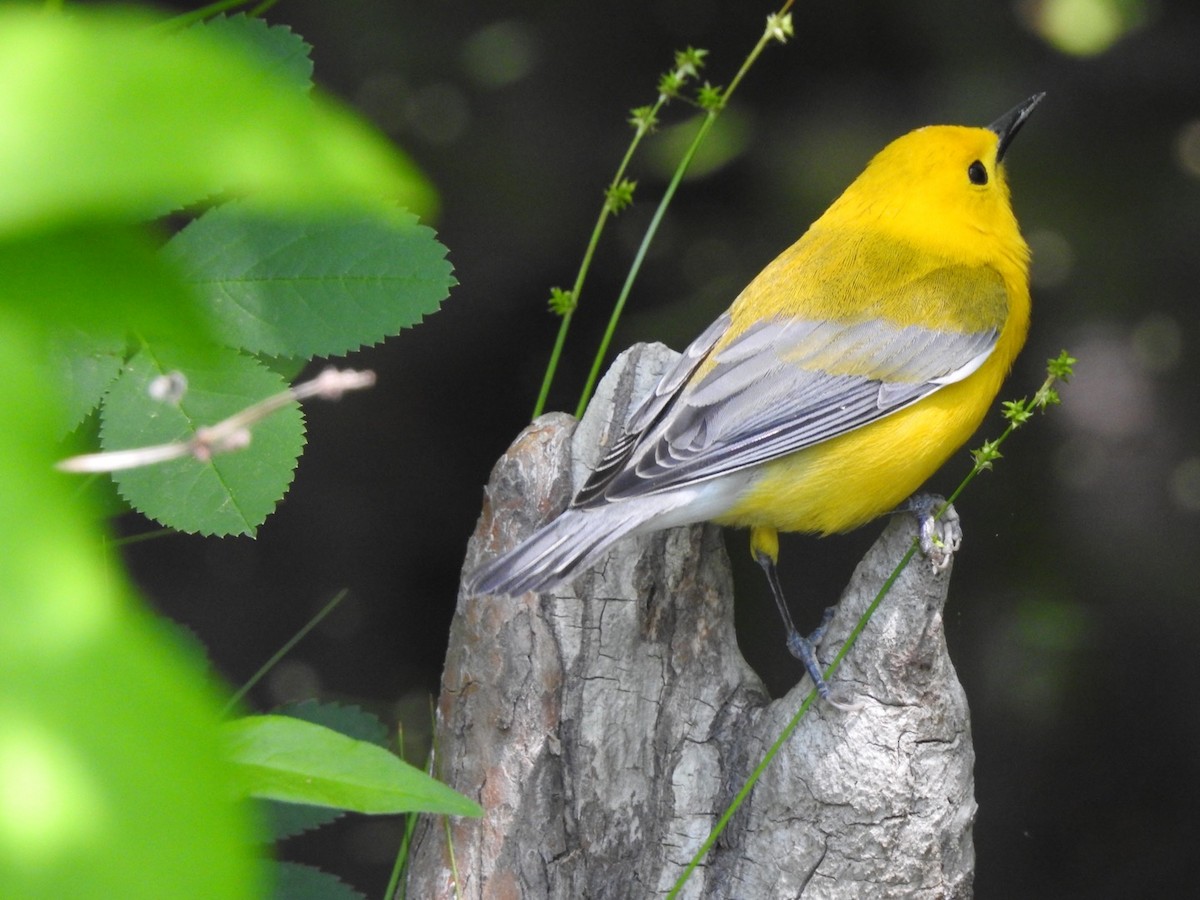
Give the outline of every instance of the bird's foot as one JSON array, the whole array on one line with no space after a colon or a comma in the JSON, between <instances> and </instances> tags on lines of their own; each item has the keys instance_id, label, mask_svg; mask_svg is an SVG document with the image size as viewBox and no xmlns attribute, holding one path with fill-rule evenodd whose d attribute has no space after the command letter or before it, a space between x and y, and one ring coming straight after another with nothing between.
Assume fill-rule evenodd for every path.
<instances>
[{"instance_id":1,"label":"bird's foot","mask_svg":"<svg viewBox=\"0 0 1200 900\"><path fill-rule=\"evenodd\" d=\"M961 546L963 535L959 516L952 504L947 504L943 497L933 494L915 494L900 508L916 517L919 527L919 545L922 552L929 561L935 574L946 570L950 566L954 554ZM944 508L940 518L937 513Z\"/></svg>"},{"instance_id":2,"label":"bird's foot","mask_svg":"<svg viewBox=\"0 0 1200 900\"><path fill-rule=\"evenodd\" d=\"M833 707L846 711L854 711L862 708L862 703L858 701L847 702L835 699L828 683L824 678L821 666L815 649L822 640L835 612L835 607L829 607L825 611L817 628L807 637L802 636L795 629L791 630L787 638L787 646L792 655L802 663L806 672L812 680L818 696Z\"/></svg>"}]
</instances>

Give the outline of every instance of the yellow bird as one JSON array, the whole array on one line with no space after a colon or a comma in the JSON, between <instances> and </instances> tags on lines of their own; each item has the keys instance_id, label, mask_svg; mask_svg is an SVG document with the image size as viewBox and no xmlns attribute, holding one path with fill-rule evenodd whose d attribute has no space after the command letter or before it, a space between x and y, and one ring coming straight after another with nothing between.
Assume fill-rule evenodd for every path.
<instances>
[{"instance_id":1,"label":"yellow bird","mask_svg":"<svg viewBox=\"0 0 1200 900\"><path fill-rule=\"evenodd\" d=\"M986 128L931 125L889 143L801 238L766 267L688 348L637 409L568 508L517 547L475 571L467 586L475 594L513 595L552 588L576 575L622 537L702 521L751 528L751 552L764 569L787 629L789 650L803 662L823 698L830 699L814 651L829 617L806 639L793 626L777 577L778 530L838 534L902 508L921 519L922 549L942 568L962 539L955 515L934 523L937 498L913 494L978 428L1026 338L1030 314L1028 251L1014 216L1002 160L1015 135L1044 95L1039 92Z\"/></svg>"}]
</instances>

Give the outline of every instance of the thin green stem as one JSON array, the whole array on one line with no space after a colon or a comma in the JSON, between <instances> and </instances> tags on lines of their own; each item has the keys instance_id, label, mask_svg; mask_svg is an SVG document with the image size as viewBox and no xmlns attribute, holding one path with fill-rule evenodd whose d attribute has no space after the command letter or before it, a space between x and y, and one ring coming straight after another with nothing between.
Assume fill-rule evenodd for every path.
<instances>
[{"instance_id":1,"label":"thin green stem","mask_svg":"<svg viewBox=\"0 0 1200 900\"><path fill-rule=\"evenodd\" d=\"M548 397L551 385L559 364L574 311L573 309L564 313L561 318L559 327L531 418L535 419L543 413ZM593 233L593 237L598 236L598 230ZM589 243L589 252L593 245ZM585 255L585 266L588 259Z\"/></svg>"},{"instance_id":2,"label":"thin green stem","mask_svg":"<svg viewBox=\"0 0 1200 900\"><path fill-rule=\"evenodd\" d=\"M635 130L635 134L626 151L611 182L572 287L573 306L562 315L561 322L533 412L532 418L537 418L544 411L550 389L560 361L567 334L598 244L608 219L613 211L610 199L612 191L616 190L623 180L626 171L639 145L650 129L638 126ZM668 99L665 95L660 95L647 119L652 122Z\"/></svg>"},{"instance_id":3,"label":"thin green stem","mask_svg":"<svg viewBox=\"0 0 1200 900\"><path fill-rule=\"evenodd\" d=\"M653 216L632 263L609 320L576 409L576 418L581 417L593 393L623 310L651 243L656 234L666 210L700 145L711 129L721 111L767 45L773 41L782 40L790 33L790 22L783 26L783 19L795 0L786 0L777 13L768 17L768 26L745 59L729 85L720 95L720 102L707 110L703 122L681 160Z\"/></svg>"},{"instance_id":4,"label":"thin green stem","mask_svg":"<svg viewBox=\"0 0 1200 900\"><path fill-rule=\"evenodd\" d=\"M454 887L454 894L455 900L461 900L460 876L457 867L452 835L450 820L450 816L443 816L444 830L451 875Z\"/></svg>"},{"instance_id":5,"label":"thin green stem","mask_svg":"<svg viewBox=\"0 0 1200 900\"><path fill-rule=\"evenodd\" d=\"M410 813L405 816L406 823L405 832L392 869L387 886L383 895L384 900L405 900L406 890L401 890L401 878L407 866L409 848L416 818L416 813Z\"/></svg>"},{"instance_id":6,"label":"thin green stem","mask_svg":"<svg viewBox=\"0 0 1200 900\"><path fill-rule=\"evenodd\" d=\"M348 590L342 589L311 619L256 671L246 683L231 697L222 710L221 716L228 715L241 701L250 690L289 652L315 627L336 608L348 594Z\"/></svg>"},{"instance_id":7,"label":"thin green stem","mask_svg":"<svg viewBox=\"0 0 1200 900\"><path fill-rule=\"evenodd\" d=\"M108 542L109 546L113 548L127 547L132 545L173 535L180 533L173 528L161 528L113 539Z\"/></svg>"},{"instance_id":8,"label":"thin green stem","mask_svg":"<svg viewBox=\"0 0 1200 900\"><path fill-rule=\"evenodd\" d=\"M461 896L460 879L454 849L451 825L449 816L442 816L443 821L447 855L454 892L455 900L460 900ZM433 732L427 769L427 773L432 777L440 781L440 753L437 738L437 730L435 726Z\"/></svg>"},{"instance_id":9,"label":"thin green stem","mask_svg":"<svg viewBox=\"0 0 1200 900\"><path fill-rule=\"evenodd\" d=\"M755 62L769 43L776 40L782 41L790 34L790 30L786 33L779 31L779 22L788 12L793 5L794 0L786 0L774 15L768 17L768 27L748 55L723 94L723 101L727 100L737 88Z\"/></svg>"},{"instance_id":10,"label":"thin green stem","mask_svg":"<svg viewBox=\"0 0 1200 900\"><path fill-rule=\"evenodd\" d=\"M636 253L609 320L575 412L577 418L582 417L593 391L624 307L652 241L665 214L666 210L699 146L717 119L715 111L710 111L705 117L697 133L676 170L651 220Z\"/></svg>"},{"instance_id":11,"label":"thin green stem","mask_svg":"<svg viewBox=\"0 0 1200 900\"><path fill-rule=\"evenodd\" d=\"M384 895L384 900L405 900L407 893L407 885L402 883L407 873L411 843L419 817L419 813L410 813L405 816L405 830L388 885ZM434 759L436 747L436 710L433 697L429 696L432 738L425 763L425 771L432 777L436 777L434 771ZM401 758L406 758L403 727L401 722L399 734L399 748Z\"/></svg>"}]
</instances>

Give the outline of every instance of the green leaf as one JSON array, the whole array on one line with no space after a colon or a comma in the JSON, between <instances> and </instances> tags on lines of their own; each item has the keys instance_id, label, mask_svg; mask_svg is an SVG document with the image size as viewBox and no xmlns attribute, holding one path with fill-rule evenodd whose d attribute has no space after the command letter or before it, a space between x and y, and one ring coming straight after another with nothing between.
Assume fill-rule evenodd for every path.
<instances>
[{"instance_id":1,"label":"green leaf","mask_svg":"<svg viewBox=\"0 0 1200 900\"><path fill-rule=\"evenodd\" d=\"M265 799L257 801L262 807L262 815L272 841L279 841L311 831L344 818L346 814L344 810L298 803L291 803Z\"/></svg>"},{"instance_id":2,"label":"green leaf","mask_svg":"<svg viewBox=\"0 0 1200 900\"><path fill-rule=\"evenodd\" d=\"M366 900L366 896L343 882L335 876L311 866L287 862L280 862L275 865L276 880L272 896L278 900Z\"/></svg>"},{"instance_id":3,"label":"green leaf","mask_svg":"<svg viewBox=\"0 0 1200 900\"><path fill-rule=\"evenodd\" d=\"M213 455L207 462L190 457L116 473L119 493L141 513L178 530L209 535L253 534L286 492L304 444L303 416L295 403L275 413L253 427L248 448ZM104 450L125 449L192 439L198 428L210 426L255 403L287 388L286 382L253 359L226 348L201 355L165 344L147 347L130 359L103 403L101 437ZM187 378L188 389L178 405L152 400L148 392L151 380L176 370Z\"/></svg>"},{"instance_id":4,"label":"green leaf","mask_svg":"<svg viewBox=\"0 0 1200 900\"><path fill-rule=\"evenodd\" d=\"M464 816L479 816L483 812L476 804L375 744L352 739L326 728L286 716L267 715L240 719L225 724L230 757L242 770L247 794L285 801L335 807L365 813L381 814L418 811Z\"/></svg>"},{"instance_id":5,"label":"green leaf","mask_svg":"<svg viewBox=\"0 0 1200 900\"><path fill-rule=\"evenodd\" d=\"M280 25L271 26L261 18L251 18L244 14L231 16L220 15L192 26L216 35L232 45L236 43L255 56L264 74L289 84L302 92L308 92L313 86L313 63L311 57L312 47L288 27Z\"/></svg>"},{"instance_id":6,"label":"green leaf","mask_svg":"<svg viewBox=\"0 0 1200 900\"><path fill-rule=\"evenodd\" d=\"M444 246L409 213L395 210L374 213L297 216L274 216L233 202L207 212L176 235L164 249L165 259L183 268L190 282L211 308L218 336L226 343L256 353L286 356L337 355L381 340L435 312L454 282Z\"/></svg>"},{"instance_id":7,"label":"green leaf","mask_svg":"<svg viewBox=\"0 0 1200 900\"><path fill-rule=\"evenodd\" d=\"M0 830L0 892L6 897L96 896L129 898L194 897L241 900L262 896L263 872L251 849L255 831L246 806L233 802L233 771L219 752L216 699L205 680L200 662L133 603L132 592L101 548L102 536L77 496L75 481L53 471L55 436L65 411L40 374L41 334L0 304L0 463L0 622Z\"/></svg>"},{"instance_id":8,"label":"green leaf","mask_svg":"<svg viewBox=\"0 0 1200 900\"><path fill-rule=\"evenodd\" d=\"M268 369L278 374L290 383L295 383L300 377L310 360L302 357L288 357L263 354L256 354L255 358Z\"/></svg>"},{"instance_id":9,"label":"green leaf","mask_svg":"<svg viewBox=\"0 0 1200 900\"><path fill-rule=\"evenodd\" d=\"M312 699L295 703L285 704L277 709L276 713L323 726L346 736L376 744L382 747L386 745L388 734L386 727L379 717L357 706L323 702Z\"/></svg>"},{"instance_id":10,"label":"green leaf","mask_svg":"<svg viewBox=\"0 0 1200 900\"><path fill-rule=\"evenodd\" d=\"M324 726L352 738L384 746L387 738L387 729L379 718L357 707L308 700L299 703L288 704L278 709L277 713ZM327 807L270 801L263 801L268 805L267 821L276 840L314 829L342 817L345 812Z\"/></svg>"},{"instance_id":11,"label":"green leaf","mask_svg":"<svg viewBox=\"0 0 1200 900\"><path fill-rule=\"evenodd\" d=\"M47 374L57 385L64 402L65 412L59 427L60 436L65 435L79 426L88 415L98 407L103 395L118 376L124 360L125 341L117 334L89 334L74 328L65 328L59 332L50 336L47 354Z\"/></svg>"},{"instance_id":12,"label":"green leaf","mask_svg":"<svg viewBox=\"0 0 1200 900\"><path fill-rule=\"evenodd\" d=\"M292 208L320 205L342 208L399 203L422 213L433 210L434 193L410 162L362 121L324 98L301 95L287 79L263 71L261 58L210 29L192 28L166 33L152 27L156 20L127 9L91 9L77 3L68 15L49 15L24 7L0 9L0 121L5 125L0 145L0 235L67 221L144 219L220 192L253 192L260 202Z\"/></svg>"}]
</instances>

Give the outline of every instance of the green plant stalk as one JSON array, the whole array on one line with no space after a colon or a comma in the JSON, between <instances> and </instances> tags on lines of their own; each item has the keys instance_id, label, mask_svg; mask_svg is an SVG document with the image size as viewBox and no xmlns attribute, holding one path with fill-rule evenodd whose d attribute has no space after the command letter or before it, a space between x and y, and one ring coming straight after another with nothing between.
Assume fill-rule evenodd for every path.
<instances>
[{"instance_id":1,"label":"green plant stalk","mask_svg":"<svg viewBox=\"0 0 1200 900\"><path fill-rule=\"evenodd\" d=\"M178 534L176 530L169 528L160 528L148 531L108 540L106 544L112 548L121 548L148 541Z\"/></svg>"},{"instance_id":2,"label":"green plant stalk","mask_svg":"<svg viewBox=\"0 0 1200 900\"><path fill-rule=\"evenodd\" d=\"M622 312L649 248L669 204L700 144L716 120L715 113L709 112L676 170L653 216L634 258L611 315L575 412L576 419L582 417L593 392Z\"/></svg>"},{"instance_id":3,"label":"green plant stalk","mask_svg":"<svg viewBox=\"0 0 1200 900\"><path fill-rule=\"evenodd\" d=\"M301 640L339 605L348 593L348 589L342 589L315 615L254 673L251 677L229 700L220 712L222 716L229 715L250 690Z\"/></svg>"},{"instance_id":4,"label":"green plant stalk","mask_svg":"<svg viewBox=\"0 0 1200 900\"><path fill-rule=\"evenodd\" d=\"M457 867L452 834L449 816L443 816L444 830L450 867L454 888L454 894L455 900L461 900L460 876Z\"/></svg>"},{"instance_id":5,"label":"green plant stalk","mask_svg":"<svg viewBox=\"0 0 1200 900\"><path fill-rule=\"evenodd\" d=\"M571 291L572 306L562 314L562 319L534 409L533 418L539 416L544 410L549 391L559 363L569 327L601 235L609 217L616 211L612 199L624 180L625 173L642 139L651 131L659 113L671 98L672 94L660 89L659 97L646 114L633 118L636 125L634 135L605 194L605 201L599 214ZM670 74L677 83L683 83L696 69L689 71L686 66L692 65L692 60L681 60L677 54L676 67Z\"/></svg>"},{"instance_id":6,"label":"green plant stalk","mask_svg":"<svg viewBox=\"0 0 1200 900\"><path fill-rule=\"evenodd\" d=\"M815 687L804 699L796 713L754 769L681 874L667 896L667 900L674 900L694 870L716 842L732 817L748 796L771 762L799 725L817 698ZM894 584L919 550L919 540L915 538L912 544L883 583L872 602L860 617L837 653L824 672L824 679L830 680ZM1050 373L1031 402L1020 401L1019 408L1026 413L1056 401L1048 398L1053 384L1061 378L1065 382L1070 376L1069 363L1065 374L1060 374L1054 370L1055 360L1050 360ZM972 468L934 516L938 519L975 478L978 474L991 465L990 459L981 459L978 455ZM1006 428L990 446L994 452L1026 419L1014 414ZM1064 350L1057 361L1065 364L1069 359Z\"/></svg>"},{"instance_id":7,"label":"green plant stalk","mask_svg":"<svg viewBox=\"0 0 1200 900\"><path fill-rule=\"evenodd\" d=\"M720 102L708 110L700 127L677 167L640 244L620 292L594 360L575 412L576 418L582 417L596 385L618 323L635 280L664 215L696 152L735 90L771 40L780 40L776 30L776 20L785 15L795 0L786 0L777 13L768 17L768 25L759 40L749 53L727 88L722 92Z\"/></svg>"},{"instance_id":8,"label":"green plant stalk","mask_svg":"<svg viewBox=\"0 0 1200 900\"><path fill-rule=\"evenodd\" d=\"M797 728L818 697L815 689L808 693L796 713L767 751L716 823L708 836L693 856L667 896L667 900L674 900L698 864L707 854L775 757ZM871 604L858 621L845 642L824 672L824 678L830 680L884 598L917 551L919 542L915 541L885 581Z\"/></svg>"},{"instance_id":9,"label":"green plant stalk","mask_svg":"<svg viewBox=\"0 0 1200 900\"><path fill-rule=\"evenodd\" d=\"M410 813L405 815L405 827L402 839L387 887L383 896L385 900L404 900L407 896L406 883L401 883L407 873L412 840L418 820L418 813Z\"/></svg>"},{"instance_id":10,"label":"green plant stalk","mask_svg":"<svg viewBox=\"0 0 1200 900\"><path fill-rule=\"evenodd\" d=\"M601 236L612 210L607 196L596 222L572 287L573 305L562 317L556 338L533 412L532 418L537 418L544 411L551 385L557 369L575 308ZM637 148L648 129L638 128L626 152L610 185L610 190L615 189L622 181L626 170ZM652 116L657 114L668 99L661 94L653 109Z\"/></svg>"},{"instance_id":11,"label":"green plant stalk","mask_svg":"<svg viewBox=\"0 0 1200 900\"><path fill-rule=\"evenodd\" d=\"M385 894L383 900L407 900L407 884L402 882L407 873L412 839L418 822L418 813L405 814L405 829ZM432 738L423 769L432 776L434 771L434 758L436 746L436 709L433 697L429 696ZM399 748L401 758L405 758L403 723L400 723L399 736Z\"/></svg>"},{"instance_id":12,"label":"green plant stalk","mask_svg":"<svg viewBox=\"0 0 1200 900\"><path fill-rule=\"evenodd\" d=\"M443 816L444 832L447 854L454 891L454 900L461 900L460 878L455 856L452 833L449 816ZM440 755L437 742L437 732L435 727L431 743L428 773L437 780L441 781L440 772Z\"/></svg>"}]
</instances>

